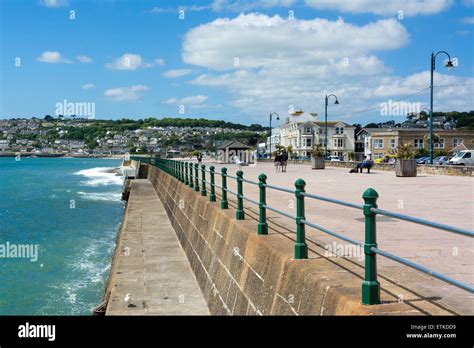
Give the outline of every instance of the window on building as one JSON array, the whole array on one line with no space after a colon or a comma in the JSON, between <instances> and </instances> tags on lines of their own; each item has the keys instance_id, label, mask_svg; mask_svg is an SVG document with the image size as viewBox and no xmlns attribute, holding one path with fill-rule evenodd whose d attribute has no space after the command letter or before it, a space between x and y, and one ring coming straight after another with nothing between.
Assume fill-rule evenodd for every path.
<instances>
[{"instance_id":1,"label":"window on building","mask_svg":"<svg viewBox=\"0 0 474 348\"><path fill-rule=\"evenodd\" d=\"M306 145L307 147L311 147L312 145L312 139L306 139Z\"/></svg>"},{"instance_id":2,"label":"window on building","mask_svg":"<svg viewBox=\"0 0 474 348\"><path fill-rule=\"evenodd\" d=\"M311 127L306 127L305 132L308 134L312 133L311 132Z\"/></svg>"},{"instance_id":3,"label":"window on building","mask_svg":"<svg viewBox=\"0 0 474 348\"><path fill-rule=\"evenodd\" d=\"M374 139L374 148L377 149L382 149L383 147L383 139Z\"/></svg>"},{"instance_id":4,"label":"window on building","mask_svg":"<svg viewBox=\"0 0 474 348\"><path fill-rule=\"evenodd\" d=\"M463 142L463 139L459 138L454 138L453 141L453 147L455 147L459 145Z\"/></svg>"},{"instance_id":5,"label":"window on building","mask_svg":"<svg viewBox=\"0 0 474 348\"><path fill-rule=\"evenodd\" d=\"M334 147L337 148L342 148L344 145L344 140L342 139L334 139Z\"/></svg>"},{"instance_id":6,"label":"window on building","mask_svg":"<svg viewBox=\"0 0 474 348\"><path fill-rule=\"evenodd\" d=\"M445 139L440 137L439 142L434 143L434 148L443 149L445 148Z\"/></svg>"},{"instance_id":7,"label":"window on building","mask_svg":"<svg viewBox=\"0 0 474 348\"><path fill-rule=\"evenodd\" d=\"M422 139L414 139L414 148L423 148L424 146L424 140Z\"/></svg>"},{"instance_id":8,"label":"window on building","mask_svg":"<svg viewBox=\"0 0 474 348\"><path fill-rule=\"evenodd\" d=\"M382 152L376 152L375 154L374 152L374 157L375 159L379 158L383 158L384 157L384 153Z\"/></svg>"},{"instance_id":9,"label":"window on building","mask_svg":"<svg viewBox=\"0 0 474 348\"><path fill-rule=\"evenodd\" d=\"M336 127L335 130L335 134L343 134L344 130L344 128L342 127Z\"/></svg>"},{"instance_id":10,"label":"window on building","mask_svg":"<svg viewBox=\"0 0 474 348\"><path fill-rule=\"evenodd\" d=\"M395 147L396 149L396 140L395 138L391 138L390 141L390 148L394 149Z\"/></svg>"}]
</instances>

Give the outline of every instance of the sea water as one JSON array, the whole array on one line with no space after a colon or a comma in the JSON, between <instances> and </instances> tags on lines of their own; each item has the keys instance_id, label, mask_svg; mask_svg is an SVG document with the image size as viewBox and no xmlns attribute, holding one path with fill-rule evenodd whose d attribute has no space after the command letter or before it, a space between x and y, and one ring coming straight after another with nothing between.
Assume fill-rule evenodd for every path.
<instances>
[{"instance_id":1,"label":"sea water","mask_svg":"<svg viewBox=\"0 0 474 348\"><path fill-rule=\"evenodd\" d=\"M51 158L22 158L18 161L13 158L0 158L0 315L90 315L92 308L101 302L106 285L116 239L124 211L121 195L122 178L109 171L120 165L120 160L105 159ZM36 258L31 254L36 246L37 252Z\"/></svg>"}]
</instances>

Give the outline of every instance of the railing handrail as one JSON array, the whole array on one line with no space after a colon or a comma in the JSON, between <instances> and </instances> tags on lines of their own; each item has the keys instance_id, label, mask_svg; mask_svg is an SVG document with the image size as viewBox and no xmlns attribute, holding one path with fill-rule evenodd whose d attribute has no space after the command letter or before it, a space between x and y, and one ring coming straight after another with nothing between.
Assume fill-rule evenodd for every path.
<instances>
[{"instance_id":1,"label":"railing handrail","mask_svg":"<svg viewBox=\"0 0 474 348\"><path fill-rule=\"evenodd\" d=\"M450 277L444 275L438 272L429 269L423 266L400 257L375 247L372 247L371 250L376 253L381 255L394 261L405 265L439 279L458 287L462 289L470 292L474 292L474 287Z\"/></svg>"},{"instance_id":2,"label":"railing handrail","mask_svg":"<svg viewBox=\"0 0 474 348\"><path fill-rule=\"evenodd\" d=\"M247 201L259 206L260 211L259 234L267 234L266 209L270 210L295 221L297 225L297 240L295 246L295 259L307 259L307 246L305 242L305 225L355 245L364 247L364 252L366 256L366 273L362 288L362 304L375 304L380 303L380 285L376 279L375 255L377 254L427 274L472 293L474 292L474 287L468 284L459 281L378 248L375 237L376 233L375 227L377 214L391 217L401 220L418 224L469 237L474 237L474 232L466 229L451 226L380 209L375 205L379 195L372 189L365 190L363 197L366 204L362 205L326 197L305 192L304 188L306 184L303 180L299 179L294 183L297 190L266 184L266 175L260 174L258 183L250 180L244 179L242 171L238 171L236 176L229 175L225 167L221 169L222 187L213 182L214 169L208 170L204 164L199 168L197 164L190 164L191 188L193 178L192 169L195 169L195 191L199 191L198 168L202 173L201 181L203 185L201 195L205 196L207 191L204 185L210 183L212 191L216 187L222 189L222 196L221 209L227 209L227 192L237 196L237 204L236 219L241 221L245 218L242 201ZM361 242L328 229L306 220L304 213L304 197L357 209L364 212L366 224L366 243ZM266 203L266 188L273 189L289 193L295 194L297 201L297 215L294 216L271 206ZM169 159L160 159L153 164L184 183L187 178L183 176L188 174L187 166L182 164L189 161L176 161ZM260 191L260 203L243 195L243 191L243 182L258 186ZM228 189L226 185L226 178L237 179L237 192ZM212 173L211 182L205 180L205 172Z\"/></svg>"},{"instance_id":3,"label":"railing handrail","mask_svg":"<svg viewBox=\"0 0 474 348\"><path fill-rule=\"evenodd\" d=\"M474 231L470 231L465 229L460 228L443 224L422 219L402 214L392 212L376 208L371 208L371 211L377 214L383 215L418 224L442 230L449 232L466 236L470 237L474 237Z\"/></svg>"}]
</instances>

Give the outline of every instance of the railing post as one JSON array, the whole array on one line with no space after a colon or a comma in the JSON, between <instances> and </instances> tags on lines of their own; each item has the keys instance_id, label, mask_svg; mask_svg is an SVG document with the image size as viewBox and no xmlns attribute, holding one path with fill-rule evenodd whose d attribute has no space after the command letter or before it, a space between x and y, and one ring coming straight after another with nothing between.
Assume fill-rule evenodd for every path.
<instances>
[{"instance_id":1,"label":"railing post","mask_svg":"<svg viewBox=\"0 0 474 348\"><path fill-rule=\"evenodd\" d=\"M176 161L177 177L178 181L181 181L180 163L180 161Z\"/></svg>"},{"instance_id":2,"label":"railing post","mask_svg":"<svg viewBox=\"0 0 474 348\"><path fill-rule=\"evenodd\" d=\"M365 263L365 277L362 286L362 304L369 305L380 304L380 285L377 278L376 253L371 250L372 247L377 247L376 236L376 213L371 212L371 208L377 208L378 193L374 189L370 188L363 192L364 206L363 210L365 218L365 241L364 245Z\"/></svg>"},{"instance_id":3,"label":"railing post","mask_svg":"<svg viewBox=\"0 0 474 348\"><path fill-rule=\"evenodd\" d=\"M243 209L243 171L240 170L236 172L237 178L237 205L236 216L236 220L243 220L245 219L245 215Z\"/></svg>"},{"instance_id":4,"label":"railing post","mask_svg":"<svg viewBox=\"0 0 474 348\"><path fill-rule=\"evenodd\" d=\"M197 162L195 165L194 163L195 173L195 182L194 191L199 192L199 179L198 166L199 166Z\"/></svg>"},{"instance_id":5,"label":"railing post","mask_svg":"<svg viewBox=\"0 0 474 348\"><path fill-rule=\"evenodd\" d=\"M302 179L297 179L295 182L296 191L295 189L296 205L296 217L297 231L296 233L297 237L295 245L295 259L308 259L308 248L305 239L305 224L301 222L305 219L305 215L304 196L301 194L305 192L305 188L306 182Z\"/></svg>"},{"instance_id":6,"label":"railing post","mask_svg":"<svg viewBox=\"0 0 474 348\"><path fill-rule=\"evenodd\" d=\"M193 178L193 165L192 163L188 163L189 171L189 187L192 188L194 187Z\"/></svg>"},{"instance_id":7,"label":"railing post","mask_svg":"<svg viewBox=\"0 0 474 348\"><path fill-rule=\"evenodd\" d=\"M259 182L259 215L258 234L261 235L267 235L268 233L268 225L266 219L266 184L267 176L263 173L258 176Z\"/></svg>"},{"instance_id":8,"label":"railing post","mask_svg":"<svg viewBox=\"0 0 474 348\"><path fill-rule=\"evenodd\" d=\"M180 163L180 179L182 183L185 183L184 166L184 162L182 161L178 162Z\"/></svg>"},{"instance_id":9,"label":"railing post","mask_svg":"<svg viewBox=\"0 0 474 348\"><path fill-rule=\"evenodd\" d=\"M186 186L189 186L188 173L188 162L184 162L184 172L185 180L184 182Z\"/></svg>"},{"instance_id":10,"label":"railing post","mask_svg":"<svg viewBox=\"0 0 474 348\"><path fill-rule=\"evenodd\" d=\"M221 170L222 186L221 209L228 209L227 192L227 168L225 167L224 166Z\"/></svg>"},{"instance_id":11,"label":"railing post","mask_svg":"<svg viewBox=\"0 0 474 348\"><path fill-rule=\"evenodd\" d=\"M201 165L201 183L202 181L201 188L201 196L207 196L206 185L205 181L206 177L205 172L206 174L205 170L206 166L204 165L205 164Z\"/></svg>"},{"instance_id":12,"label":"railing post","mask_svg":"<svg viewBox=\"0 0 474 348\"><path fill-rule=\"evenodd\" d=\"M215 185L215 176L214 178L215 173L215 169L214 165L209 167L210 171L210 197L209 195L210 202L216 202Z\"/></svg>"}]
</instances>

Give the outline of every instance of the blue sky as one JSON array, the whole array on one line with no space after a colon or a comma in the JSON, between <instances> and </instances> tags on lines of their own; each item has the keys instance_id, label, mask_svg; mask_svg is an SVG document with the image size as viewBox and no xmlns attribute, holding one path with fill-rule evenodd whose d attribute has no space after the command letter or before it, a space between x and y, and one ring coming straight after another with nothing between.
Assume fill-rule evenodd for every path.
<instances>
[{"instance_id":1,"label":"blue sky","mask_svg":"<svg viewBox=\"0 0 474 348\"><path fill-rule=\"evenodd\" d=\"M474 1L433 0L425 2L413 0L341 0L327 1L277 0L151 1L5 0L1 2L1 91L0 118L54 116L56 104L65 101L95 103L96 118L200 117L246 123L268 124L268 114L276 110L282 117L290 110L300 108L317 113L323 118L325 93L336 93L341 105L331 105L328 117L352 123L405 119L402 115L381 115L379 104L404 98L429 86L430 51L445 50L458 59L458 67L450 71L443 67L444 55L437 58L435 85L444 86L435 89L435 110L474 110L473 94L474 72L473 47ZM404 100L427 108L429 95L427 90Z\"/></svg>"}]
</instances>

